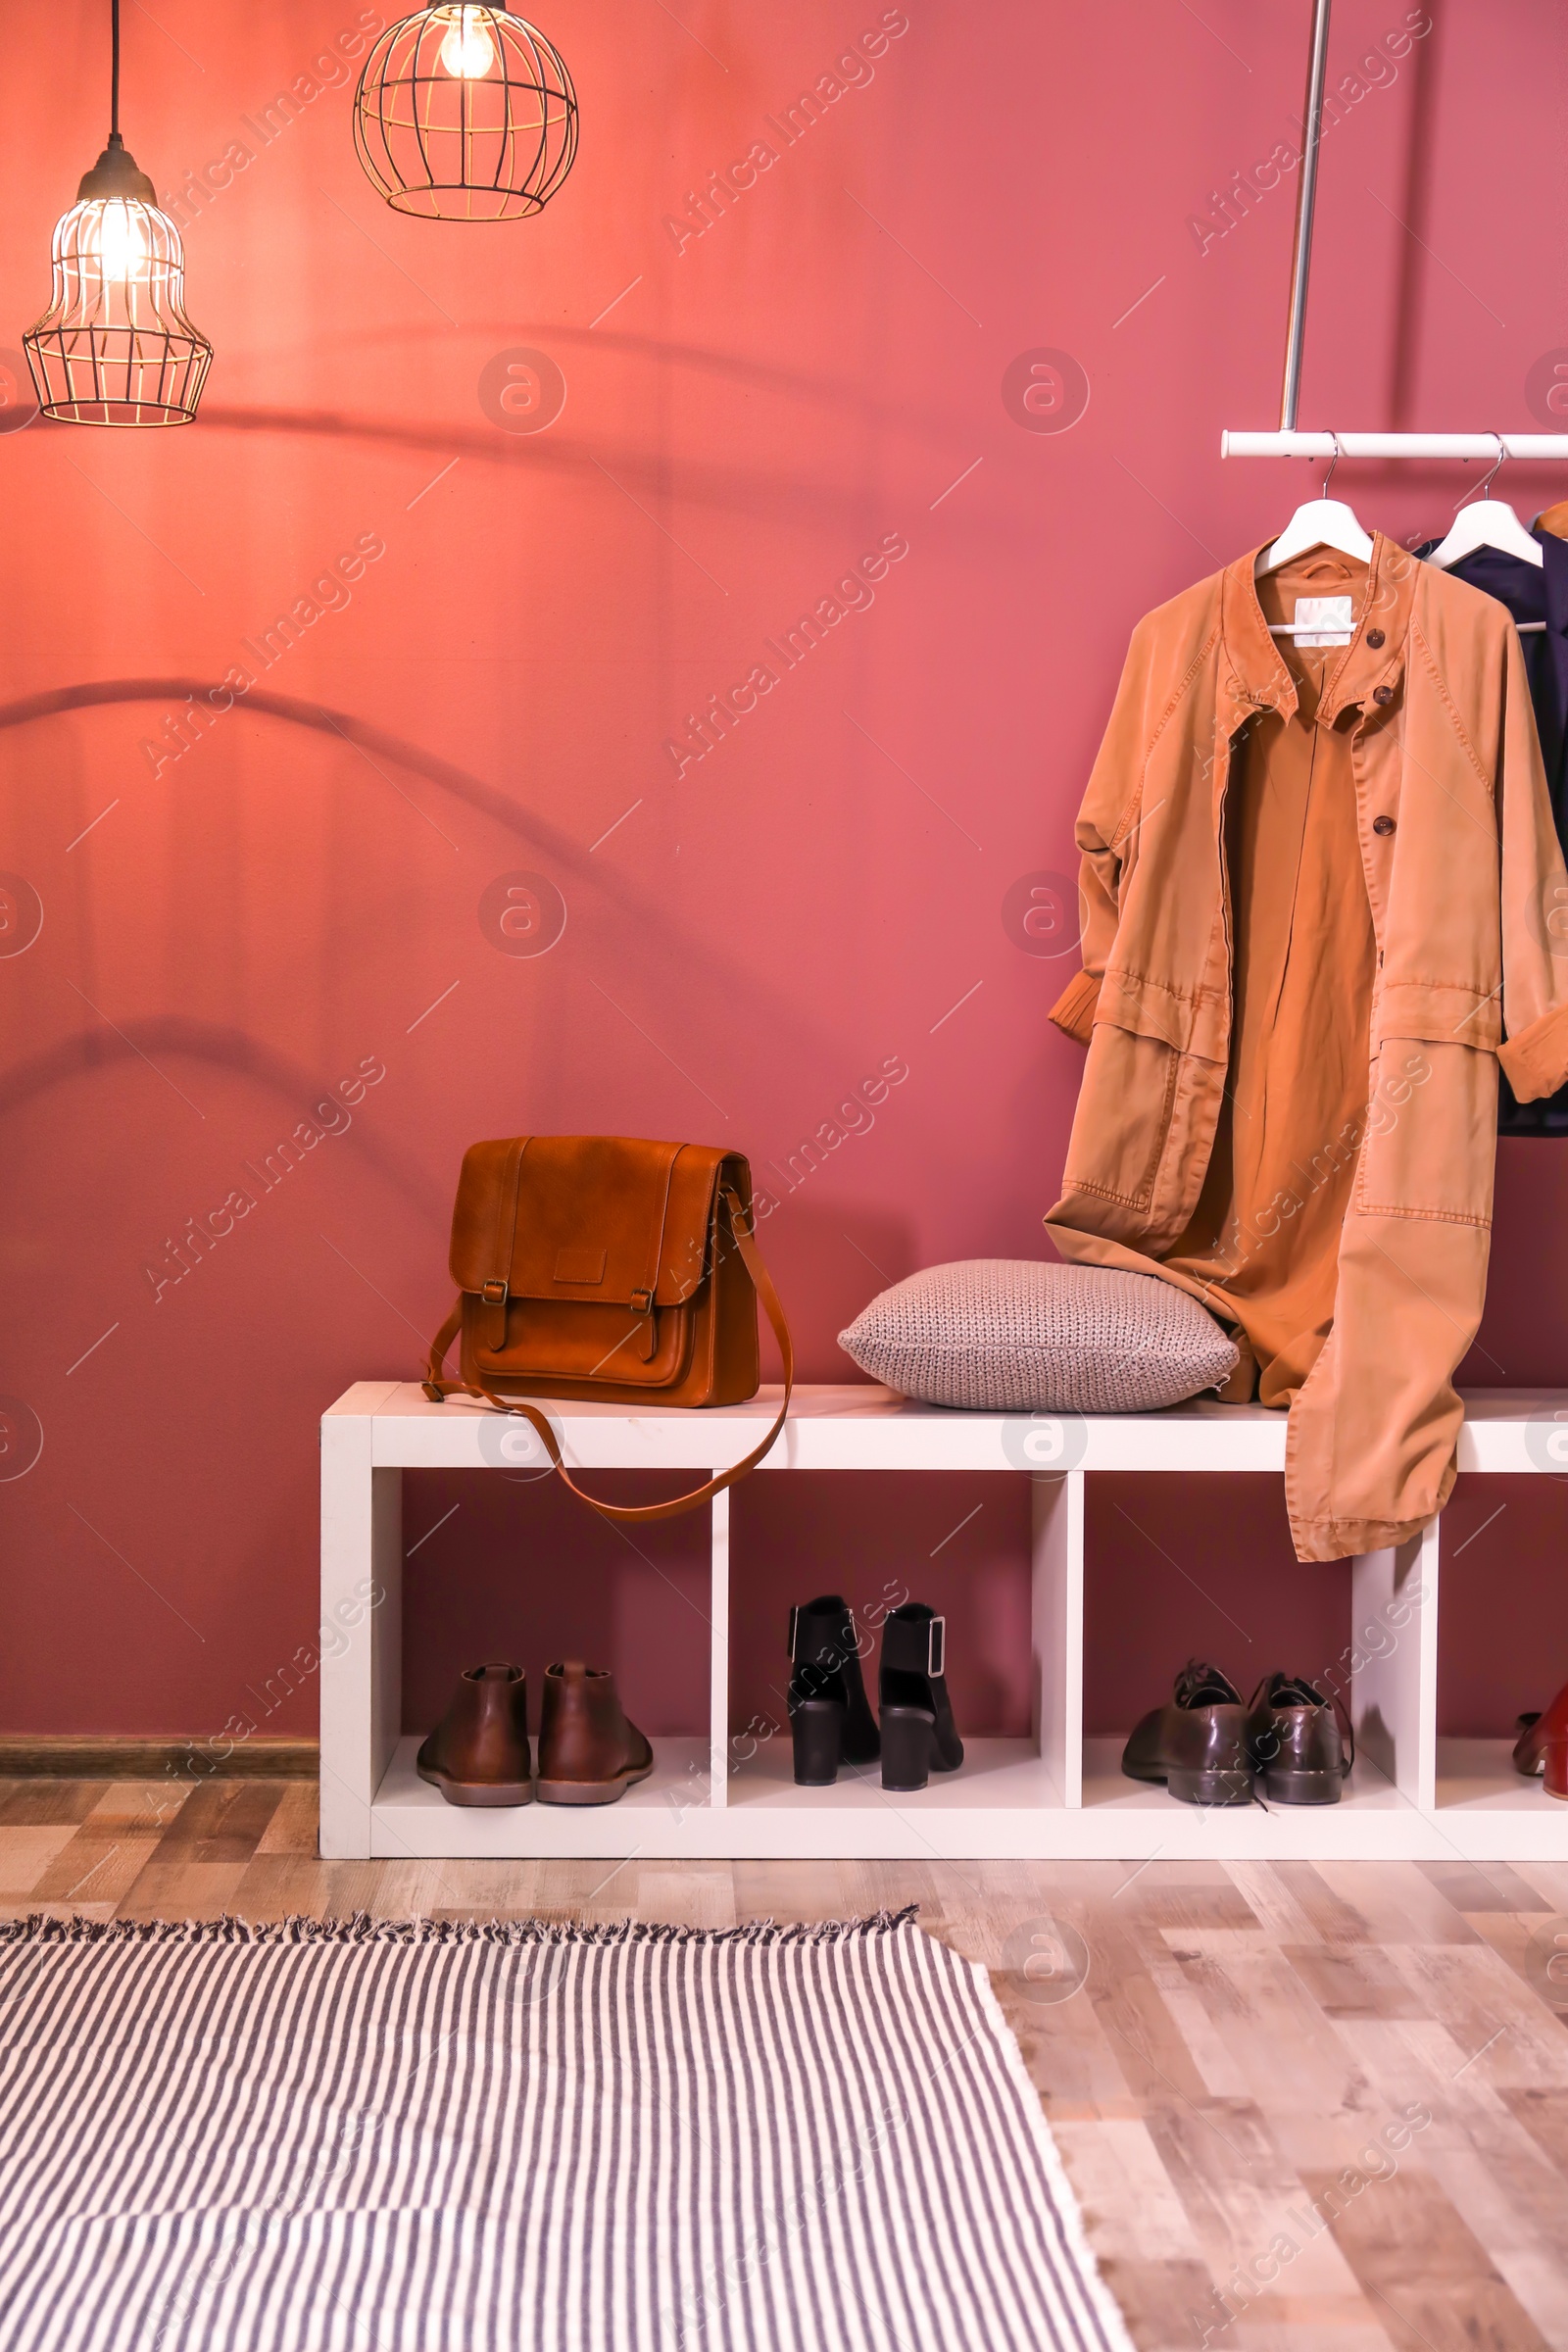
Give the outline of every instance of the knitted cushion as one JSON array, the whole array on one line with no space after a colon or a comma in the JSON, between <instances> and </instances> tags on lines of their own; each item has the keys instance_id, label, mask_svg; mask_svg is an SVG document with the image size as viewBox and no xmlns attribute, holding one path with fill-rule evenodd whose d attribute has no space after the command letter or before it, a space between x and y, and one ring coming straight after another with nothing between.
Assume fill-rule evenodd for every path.
<instances>
[{"instance_id":1,"label":"knitted cushion","mask_svg":"<svg viewBox=\"0 0 1568 2352\"><path fill-rule=\"evenodd\" d=\"M1075 1265L991 1259L945 1264L914 1274L875 1298L840 1337L840 1346L864 1372L908 1396L933 1403L981 1410L1130 1412L1166 1406L1222 1384L1238 1363L1238 1351L1214 1317L1189 1294L1155 1277Z\"/></svg>"}]
</instances>

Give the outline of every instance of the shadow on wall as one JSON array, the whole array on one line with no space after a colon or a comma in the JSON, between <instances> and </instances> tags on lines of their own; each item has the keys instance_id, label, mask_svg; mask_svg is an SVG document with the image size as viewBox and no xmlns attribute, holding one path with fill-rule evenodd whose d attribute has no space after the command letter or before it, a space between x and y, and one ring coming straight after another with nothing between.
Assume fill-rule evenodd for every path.
<instances>
[{"instance_id":1,"label":"shadow on wall","mask_svg":"<svg viewBox=\"0 0 1568 2352\"><path fill-rule=\"evenodd\" d=\"M58 1088L105 1066L138 1057L184 1056L251 1080L281 1097L295 1116L302 1102L343 1118L334 1097L334 1082L269 1049L243 1030L210 1024L177 1014L127 1019L109 1034L98 1028L66 1038L0 1074L0 1120L17 1113ZM424 1219L443 1223L451 1209L446 1191L422 1182L365 1127L359 1152Z\"/></svg>"},{"instance_id":2,"label":"shadow on wall","mask_svg":"<svg viewBox=\"0 0 1568 2352\"><path fill-rule=\"evenodd\" d=\"M669 490L665 463L635 444L610 446L608 465L582 443L543 430L519 439L490 424L472 426L368 419L362 415L320 410L274 410L203 406L204 429L293 438L339 440L452 459L474 459L485 464L574 476L590 484L598 475L625 494L658 500ZM852 526L863 520L870 503L863 485L836 485L819 471L805 475L760 467L726 468L693 459L682 464L681 503L757 519L768 516L790 524L799 520L801 500L808 495L816 520ZM1023 527L1009 510L996 522L981 509L963 526L972 541L1018 552ZM932 486L941 488L943 467L966 451L970 441L956 425L949 433L932 420ZM902 412L892 412L903 427L912 420Z\"/></svg>"},{"instance_id":3,"label":"shadow on wall","mask_svg":"<svg viewBox=\"0 0 1568 2352\"><path fill-rule=\"evenodd\" d=\"M753 1026L760 1016L788 1027L793 1035L826 1046L830 1035L824 1017L803 1018L801 1000L772 985L760 970L737 965L695 929L675 931L663 901L637 889L623 870L593 863L591 852L567 833L470 772L352 713L254 685L237 695L225 682L186 676L77 682L0 705L0 733L75 710L142 703L199 706L217 717L238 707L344 742L376 768L381 760L420 777L507 831L534 845L564 871L584 882L590 878L612 896L619 910L636 916L645 937L663 937L689 969L708 967L714 1003L745 1007L744 1020Z\"/></svg>"},{"instance_id":4,"label":"shadow on wall","mask_svg":"<svg viewBox=\"0 0 1568 2352\"><path fill-rule=\"evenodd\" d=\"M651 336L572 326L557 318L530 320L513 317L496 320L465 319L462 333L477 345L487 340L527 347L535 335L544 347L575 346L582 351L681 369L856 414L864 422L897 426L901 433L912 429L945 430L945 421L936 412L907 402L877 397L850 379L835 380L766 364L737 353ZM287 412L203 403L202 419L229 429L336 430L356 433L363 429L360 418L328 412ZM440 348L452 340L442 329L410 322L383 324L339 340L358 353L384 346ZM334 337L322 338L322 348L331 349ZM955 426L961 428L966 420L957 416Z\"/></svg>"},{"instance_id":5,"label":"shadow on wall","mask_svg":"<svg viewBox=\"0 0 1568 2352\"><path fill-rule=\"evenodd\" d=\"M239 697L223 682L186 676L162 678L127 678L76 683L50 689L0 707L0 731L14 728L75 710L141 703L197 705L216 715L241 703L247 709L341 740L368 757L377 755L421 776L510 831L535 842L565 867L580 874L588 869L588 854L565 832L521 808L500 790L425 750L349 713L254 685ZM650 898L642 910L652 919L658 904Z\"/></svg>"},{"instance_id":6,"label":"shadow on wall","mask_svg":"<svg viewBox=\"0 0 1568 2352\"><path fill-rule=\"evenodd\" d=\"M1447 11L1434 10L1430 34L1417 43L1405 69L1414 84L1408 119L1405 181L1400 216L1409 232L1402 245L1397 294L1395 306L1395 335L1389 405L1391 429L1413 429L1416 423L1417 386L1420 351L1430 283L1431 220L1439 146L1436 130L1437 104L1442 77L1442 47Z\"/></svg>"}]
</instances>

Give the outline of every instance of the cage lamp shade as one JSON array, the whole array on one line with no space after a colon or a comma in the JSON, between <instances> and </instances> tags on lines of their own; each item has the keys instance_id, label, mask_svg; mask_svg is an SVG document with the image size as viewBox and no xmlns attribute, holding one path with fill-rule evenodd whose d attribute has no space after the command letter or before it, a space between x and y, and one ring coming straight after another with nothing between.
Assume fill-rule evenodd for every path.
<instances>
[{"instance_id":1,"label":"cage lamp shade","mask_svg":"<svg viewBox=\"0 0 1568 2352\"><path fill-rule=\"evenodd\" d=\"M400 21L381 34L368 58L355 95L354 125L357 151L368 178L393 209L423 219L466 221L521 220L541 212L569 172L577 148L578 105L571 78L561 56L544 34L503 6L435 5Z\"/></svg>"},{"instance_id":2,"label":"cage lamp shade","mask_svg":"<svg viewBox=\"0 0 1568 2352\"><path fill-rule=\"evenodd\" d=\"M49 309L22 338L42 415L67 422L118 426L174 425L193 421L213 350L184 313L184 250L177 226L157 204L155 187L124 147L119 129L119 4L113 0L112 131L105 151L79 183L76 203L58 220L53 240L53 291Z\"/></svg>"}]
</instances>

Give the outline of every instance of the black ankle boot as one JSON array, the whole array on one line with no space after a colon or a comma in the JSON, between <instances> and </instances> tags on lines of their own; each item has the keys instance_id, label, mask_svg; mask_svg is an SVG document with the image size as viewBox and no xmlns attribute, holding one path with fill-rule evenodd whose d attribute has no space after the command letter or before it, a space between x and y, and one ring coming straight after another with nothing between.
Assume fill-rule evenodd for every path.
<instances>
[{"instance_id":1,"label":"black ankle boot","mask_svg":"<svg viewBox=\"0 0 1568 2352\"><path fill-rule=\"evenodd\" d=\"M930 1771L954 1771L963 1762L963 1744L957 1735L945 1680L945 1621L925 1605L910 1602L892 1611L883 1628L879 1682L882 1750L882 1787L887 1790L909 1791L925 1788Z\"/></svg>"},{"instance_id":2,"label":"black ankle boot","mask_svg":"<svg viewBox=\"0 0 1568 2352\"><path fill-rule=\"evenodd\" d=\"M851 1608L840 1595L826 1595L791 1611L789 1649L794 1670L787 1694L794 1742L794 1778L800 1786L830 1786L835 1781L840 1762L859 1766L876 1760L881 1745L864 1689L859 1661L859 1642Z\"/></svg>"}]
</instances>

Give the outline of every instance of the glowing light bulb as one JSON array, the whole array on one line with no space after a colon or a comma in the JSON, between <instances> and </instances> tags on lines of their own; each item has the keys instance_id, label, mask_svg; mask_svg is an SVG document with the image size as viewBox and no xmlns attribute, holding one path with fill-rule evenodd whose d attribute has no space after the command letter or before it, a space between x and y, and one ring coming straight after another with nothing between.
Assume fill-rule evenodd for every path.
<instances>
[{"instance_id":1,"label":"glowing light bulb","mask_svg":"<svg viewBox=\"0 0 1568 2352\"><path fill-rule=\"evenodd\" d=\"M468 80L478 80L489 74L496 61L495 47L489 27L487 8L465 5L451 12L455 19L442 41L440 63L448 74Z\"/></svg>"},{"instance_id":2,"label":"glowing light bulb","mask_svg":"<svg viewBox=\"0 0 1568 2352\"><path fill-rule=\"evenodd\" d=\"M123 283L146 279L149 257L147 226L142 206L119 200L104 201L99 225L99 264L102 279Z\"/></svg>"}]
</instances>

